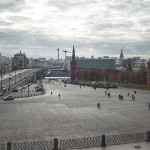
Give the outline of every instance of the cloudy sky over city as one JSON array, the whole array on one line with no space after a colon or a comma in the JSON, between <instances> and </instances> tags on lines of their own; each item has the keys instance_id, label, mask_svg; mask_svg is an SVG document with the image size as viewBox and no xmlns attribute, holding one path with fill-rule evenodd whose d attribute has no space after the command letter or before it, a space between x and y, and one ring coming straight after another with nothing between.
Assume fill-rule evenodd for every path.
<instances>
[{"instance_id":1,"label":"cloudy sky over city","mask_svg":"<svg viewBox=\"0 0 150 150\"><path fill-rule=\"evenodd\" d=\"M60 52L60 57L64 58L63 50L72 51L72 46L75 45L76 55L80 57L90 57L93 55L95 58L104 56L119 57L120 51L123 48L124 56L127 57L139 56L142 58L150 58L150 0L75 0L0 0L0 51L3 55L12 56L20 51L25 52L28 57L45 57L48 59L52 57L57 59L57 49L59 46ZM66 54L71 56L71 53Z\"/></svg>"}]
</instances>

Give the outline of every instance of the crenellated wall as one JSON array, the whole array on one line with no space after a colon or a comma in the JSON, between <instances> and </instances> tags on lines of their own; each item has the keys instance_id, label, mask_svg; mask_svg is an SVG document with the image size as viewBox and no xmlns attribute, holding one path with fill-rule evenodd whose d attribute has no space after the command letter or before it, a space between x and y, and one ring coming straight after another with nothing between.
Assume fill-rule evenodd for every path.
<instances>
[{"instance_id":1,"label":"crenellated wall","mask_svg":"<svg viewBox=\"0 0 150 150\"><path fill-rule=\"evenodd\" d=\"M147 85L150 85L150 62L148 62L147 65Z\"/></svg>"}]
</instances>

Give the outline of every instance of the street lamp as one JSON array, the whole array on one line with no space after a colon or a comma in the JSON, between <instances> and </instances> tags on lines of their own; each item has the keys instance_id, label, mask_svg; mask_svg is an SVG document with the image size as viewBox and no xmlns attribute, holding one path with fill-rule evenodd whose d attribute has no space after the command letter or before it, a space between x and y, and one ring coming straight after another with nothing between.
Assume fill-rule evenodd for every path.
<instances>
[{"instance_id":1,"label":"street lamp","mask_svg":"<svg viewBox=\"0 0 150 150\"><path fill-rule=\"evenodd\" d=\"M29 96L29 88L30 84L29 86L30 80L28 80L28 98Z\"/></svg>"},{"instance_id":2,"label":"street lamp","mask_svg":"<svg viewBox=\"0 0 150 150\"><path fill-rule=\"evenodd\" d=\"M8 89L10 93L10 72L9 74L9 88Z\"/></svg>"},{"instance_id":3,"label":"street lamp","mask_svg":"<svg viewBox=\"0 0 150 150\"><path fill-rule=\"evenodd\" d=\"M20 70L20 82L21 80L21 68Z\"/></svg>"},{"instance_id":4,"label":"street lamp","mask_svg":"<svg viewBox=\"0 0 150 150\"><path fill-rule=\"evenodd\" d=\"M24 77L25 79L26 70L24 72Z\"/></svg>"},{"instance_id":5,"label":"street lamp","mask_svg":"<svg viewBox=\"0 0 150 150\"><path fill-rule=\"evenodd\" d=\"M1 75L1 93L2 91L2 73Z\"/></svg>"},{"instance_id":6,"label":"street lamp","mask_svg":"<svg viewBox=\"0 0 150 150\"><path fill-rule=\"evenodd\" d=\"M15 85L16 83L16 69L15 71Z\"/></svg>"},{"instance_id":7,"label":"street lamp","mask_svg":"<svg viewBox=\"0 0 150 150\"><path fill-rule=\"evenodd\" d=\"M43 79L42 81L43 75L41 75L41 85L43 89Z\"/></svg>"},{"instance_id":8,"label":"street lamp","mask_svg":"<svg viewBox=\"0 0 150 150\"><path fill-rule=\"evenodd\" d=\"M21 99L22 97L22 88L21 90Z\"/></svg>"}]
</instances>

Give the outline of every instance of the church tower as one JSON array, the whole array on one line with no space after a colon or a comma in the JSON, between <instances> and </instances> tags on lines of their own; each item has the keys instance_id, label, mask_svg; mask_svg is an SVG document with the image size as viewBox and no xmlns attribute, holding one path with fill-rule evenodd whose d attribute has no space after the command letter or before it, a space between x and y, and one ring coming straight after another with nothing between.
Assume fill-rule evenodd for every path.
<instances>
[{"instance_id":1,"label":"church tower","mask_svg":"<svg viewBox=\"0 0 150 150\"><path fill-rule=\"evenodd\" d=\"M123 50L121 48L120 59L120 63L121 65L124 59Z\"/></svg>"},{"instance_id":2,"label":"church tower","mask_svg":"<svg viewBox=\"0 0 150 150\"><path fill-rule=\"evenodd\" d=\"M125 59L124 58L123 51L121 48L120 59L121 60Z\"/></svg>"},{"instance_id":3,"label":"church tower","mask_svg":"<svg viewBox=\"0 0 150 150\"><path fill-rule=\"evenodd\" d=\"M75 71L77 64L77 63L75 59L75 49L73 45L72 57L72 61L70 63L70 79L73 80L75 79Z\"/></svg>"}]
</instances>

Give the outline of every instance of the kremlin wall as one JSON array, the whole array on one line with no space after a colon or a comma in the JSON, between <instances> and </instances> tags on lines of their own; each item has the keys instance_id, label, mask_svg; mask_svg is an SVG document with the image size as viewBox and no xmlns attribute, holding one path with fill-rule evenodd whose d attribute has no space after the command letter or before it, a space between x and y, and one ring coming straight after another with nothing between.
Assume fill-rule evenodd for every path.
<instances>
[{"instance_id":1,"label":"kremlin wall","mask_svg":"<svg viewBox=\"0 0 150 150\"><path fill-rule=\"evenodd\" d=\"M90 68L84 66L88 66L85 64L86 60L85 62L84 60L84 64L82 68L81 62L79 66L78 59L75 59L75 49L73 45L72 61L70 63L70 76L71 80L79 79L86 80L97 80L108 81L112 81L125 82L123 83L129 82L137 84L145 84L150 85L150 62L147 63L147 75L145 71L133 71L117 70L113 69L114 67L112 68L113 65L111 64L113 64L111 59L109 60L108 58L107 62L108 60L108 65L111 60L110 67L107 65L108 66L105 68L98 68L94 67ZM121 57L123 57L122 50L121 51ZM107 69L110 68L111 68L111 69Z\"/></svg>"}]
</instances>

